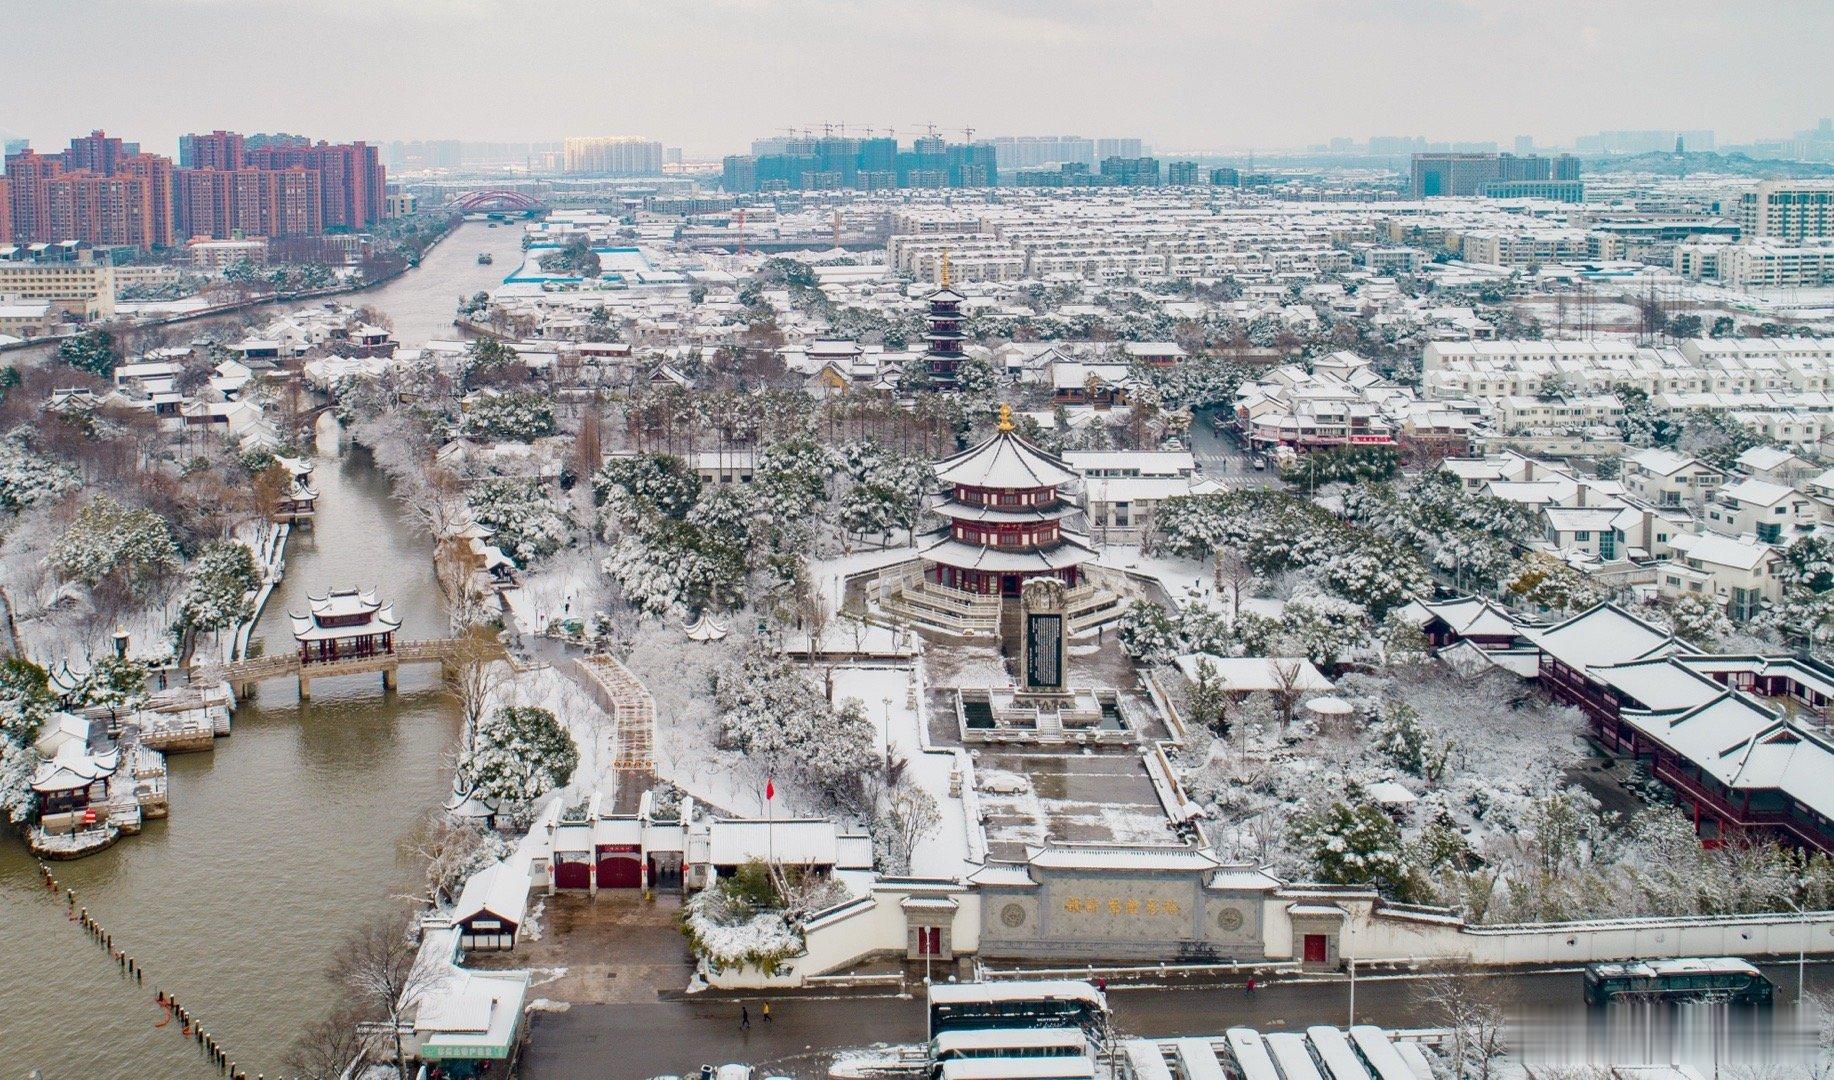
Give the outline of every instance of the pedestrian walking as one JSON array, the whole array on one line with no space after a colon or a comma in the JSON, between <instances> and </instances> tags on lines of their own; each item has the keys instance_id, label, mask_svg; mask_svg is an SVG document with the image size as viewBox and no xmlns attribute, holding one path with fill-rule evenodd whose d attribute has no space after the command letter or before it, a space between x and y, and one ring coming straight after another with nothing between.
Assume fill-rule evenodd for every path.
<instances>
[{"instance_id":1,"label":"pedestrian walking","mask_svg":"<svg viewBox=\"0 0 1834 1080\"><path fill-rule=\"evenodd\" d=\"M761 1004L761 1018L763 1023L768 1024L772 1021L771 1004L767 1001Z\"/></svg>"},{"instance_id":2,"label":"pedestrian walking","mask_svg":"<svg viewBox=\"0 0 1834 1080\"><path fill-rule=\"evenodd\" d=\"M1254 994L1257 984L1254 977L1250 976L1246 981L1245 992L1248 996Z\"/></svg>"},{"instance_id":3,"label":"pedestrian walking","mask_svg":"<svg viewBox=\"0 0 1834 1080\"><path fill-rule=\"evenodd\" d=\"M748 1031L751 1026L751 1022L748 1008L742 1004L741 1009L740 1027L742 1031Z\"/></svg>"}]
</instances>

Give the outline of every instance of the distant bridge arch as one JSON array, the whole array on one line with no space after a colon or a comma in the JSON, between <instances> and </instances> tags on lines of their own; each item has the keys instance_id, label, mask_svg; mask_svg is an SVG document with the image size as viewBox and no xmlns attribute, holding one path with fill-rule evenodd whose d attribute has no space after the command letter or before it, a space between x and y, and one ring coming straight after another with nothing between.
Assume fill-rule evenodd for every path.
<instances>
[{"instance_id":1,"label":"distant bridge arch","mask_svg":"<svg viewBox=\"0 0 1834 1080\"><path fill-rule=\"evenodd\" d=\"M543 205L539 200L522 192L504 189L492 189L466 192L459 195L453 200L454 207L464 212L475 212L495 210L504 211L533 211L542 209Z\"/></svg>"}]
</instances>

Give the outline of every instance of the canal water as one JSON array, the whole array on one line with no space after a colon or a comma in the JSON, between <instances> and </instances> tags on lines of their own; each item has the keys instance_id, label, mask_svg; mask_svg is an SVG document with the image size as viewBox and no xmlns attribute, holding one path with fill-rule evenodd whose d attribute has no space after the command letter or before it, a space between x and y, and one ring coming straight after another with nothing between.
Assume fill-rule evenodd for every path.
<instances>
[{"instance_id":1,"label":"canal water","mask_svg":"<svg viewBox=\"0 0 1834 1080\"><path fill-rule=\"evenodd\" d=\"M85 907L146 970L145 983L133 986L39 885L34 862L10 829L0 844L0 1075L94 1080L215 1075L174 1026L156 1030L155 986L178 995L246 1072L274 1076L299 1030L330 1013L339 992L324 976L333 953L352 930L419 888L420 866L400 849L425 813L445 799L459 723L457 708L438 685L437 667L403 668L398 692L384 694L380 675L314 681L311 708L302 708L290 682L268 682L235 712L233 736L218 740L213 753L170 756L171 816L99 855L53 867ZM258 624L256 638L270 651L291 646L287 609L304 611L307 596L337 586L373 587L395 603L406 638L441 635L447 626L432 570L430 541L399 512L386 478L360 449L339 454L334 429L322 431L314 483L321 491L319 518L289 540L285 578ZM417 335L447 334L456 297L494 283L515 258L476 265L480 243L516 245L517 229L468 224L437 247L421 268L365 299L391 314L403 343L418 345Z\"/></svg>"}]
</instances>

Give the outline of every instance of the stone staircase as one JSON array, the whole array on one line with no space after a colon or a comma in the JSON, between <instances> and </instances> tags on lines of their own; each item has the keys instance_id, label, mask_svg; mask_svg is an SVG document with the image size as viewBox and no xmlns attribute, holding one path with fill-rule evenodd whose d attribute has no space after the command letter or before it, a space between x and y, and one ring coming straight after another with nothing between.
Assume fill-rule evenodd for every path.
<instances>
[{"instance_id":1,"label":"stone staircase","mask_svg":"<svg viewBox=\"0 0 1834 1080\"><path fill-rule=\"evenodd\" d=\"M905 578L891 585L880 594L878 605L882 614L896 621L953 635L971 636L992 635L999 631L1001 605L998 597L970 593L929 582L919 575Z\"/></svg>"}]
</instances>

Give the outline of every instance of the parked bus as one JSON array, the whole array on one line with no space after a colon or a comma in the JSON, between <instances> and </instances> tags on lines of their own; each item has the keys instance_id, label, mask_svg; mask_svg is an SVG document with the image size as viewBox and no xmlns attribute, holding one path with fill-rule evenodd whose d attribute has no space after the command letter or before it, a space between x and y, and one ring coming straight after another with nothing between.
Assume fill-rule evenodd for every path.
<instances>
[{"instance_id":1,"label":"parked bus","mask_svg":"<svg viewBox=\"0 0 1834 1080\"><path fill-rule=\"evenodd\" d=\"M1211 1040L1207 1038L1179 1038L1175 1042L1178 1060L1186 1080L1229 1080L1222 1063L1216 1055Z\"/></svg>"},{"instance_id":2,"label":"parked bus","mask_svg":"<svg viewBox=\"0 0 1834 1080\"><path fill-rule=\"evenodd\" d=\"M1145 1039L1129 1039L1123 1045L1132 1080L1173 1080L1173 1074L1157 1042Z\"/></svg>"},{"instance_id":3,"label":"parked bus","mask_svg":"<svg viewBox=\"0 0 1834 1080\"><path fill-rule=\"evenodd\" d=\"M1331 1026L1319 1025L1307 1028L1306 1034L1317 1054L1320 1066L1331 1080L1371 1080L1370 1074L1343 1031Z\"/></svg>"},{"instance_id":4,"label":"parked bus","mask_svg":"<svg viewBox=\"0 0 1834 1080\"><path fill-rule=\"evenodd\" d=\"M1308 1044L1307 1035L1296 1032L1265 1033L1263 1040L1268 1052L1285 1080L1326 1080Z\"/></svg>"},{"instance_id":5,"label":"parked bus","mask_svg":"<svg viewBox=\"0 0 1834 1080\"><path fill-rule=\"evenodd\" d=\"M1371 1025L1357 1025L1349 1028L1349 1039L1370 1074L1378 1080L1417 1080L1413 1071L1396 1050L1386 1034L1381 1028Z\"/></svg>"},{"instance_id":6,"label":"parked bus","mask_svg":"<svg viewBox=\"0 0 1834 1080\"><path fill-rule=\"evenodd\" d=\"M949 1032L1007 1028L1075 1028L1090 1032L1105 1027L1108 1011L1105 996L1090 983L1077 981L1032 980L1011 982L933 985L929 991L929 1024L932 1039Z\"/></svg>"},{"instance_id":7,"label":"parked bus","mask_svg":"<svg viewBox=\"0 0 1834 1080\"><path fill-rule=\"evenodd\" d=\"M1260 1034L1252 1029L1244 1028L1231 1028L1226 1031L1225 1038L1230 1058L1224 1067L1231 1080L1281 1080L1281 1075L1268 1051Z\"/></svg>"},{"instance_id":8,"label":"parked bus","mask_svg":"<svg viewBox=\"0 0 1834 1080\"><path fill-rule=\"evenodd\" d=\"M1739 958L1690 958L1589 964L1583 974L1585 1003L1598 1007L1613 1001L1721 1001L1733 1004L1759 1006L1772 1004L1774 985L1753 965Z\"/></svg>"},{"instance_id":9,"label":"parked bus","mask_svg":"<svg viewBox=\"0 0 1834 1080\"><path fill-rule=\"evenodd\" d=\"M1095 1066L1092 1056L1084 1055L1079 1057L965 1058L944 1063L940 1068L940 1080L1094 1080Z\"/></svg>"},{"instance_id":10,"label":"parked bus","mask_svg":"<svg viewBox=\"0 0 1834 1080\"><path fill-rule=\"evenodd\" d=\"M939 1064L954 1060L979 1058L1072 1057L1092 1053L1089 1038L1080 1028L1022 1028L1018 1029L986 1029L945 1032L932 1041L932 1058Z\"/></svg>"}]
</instances>

